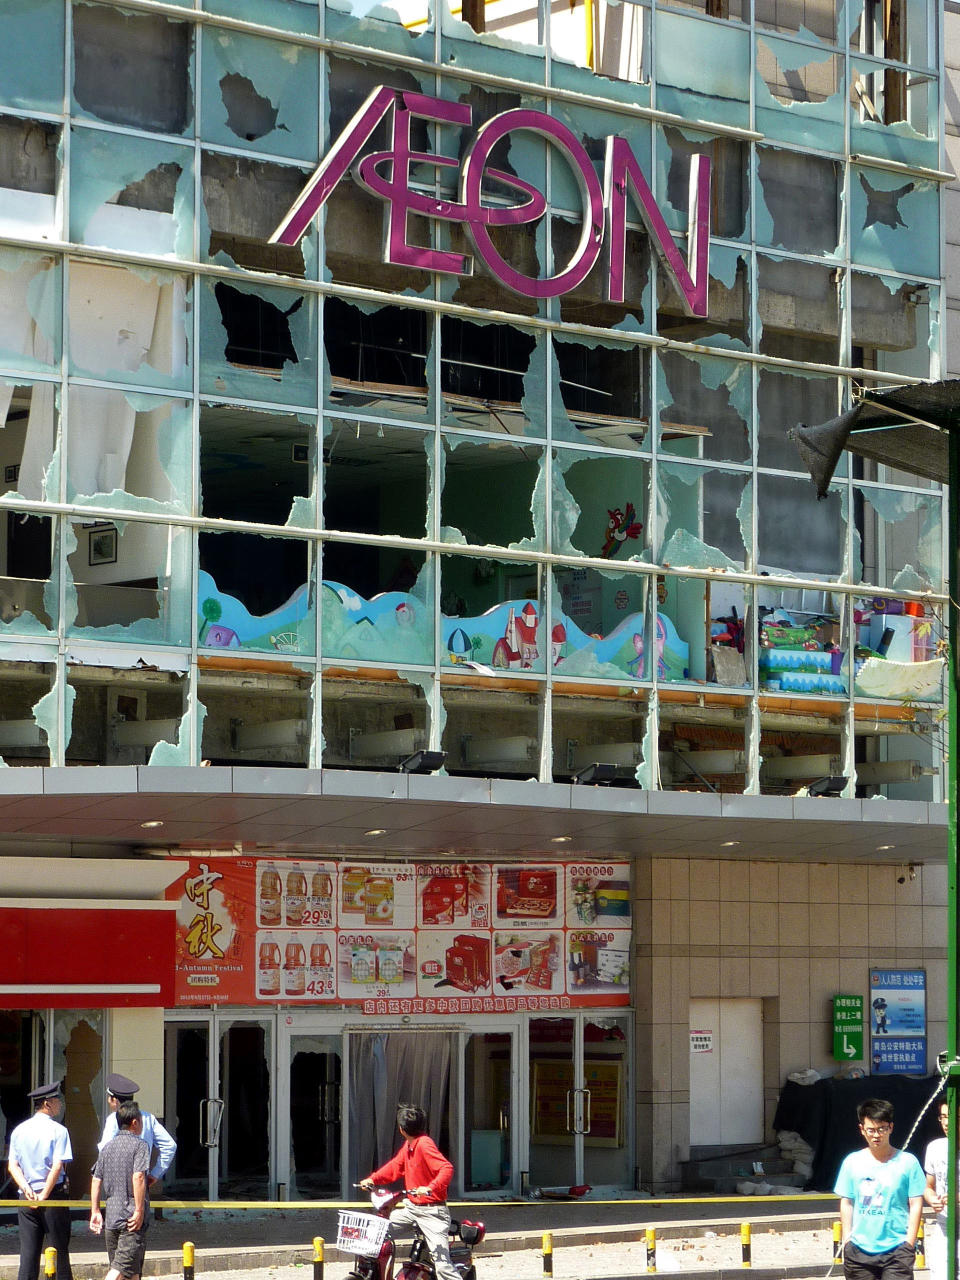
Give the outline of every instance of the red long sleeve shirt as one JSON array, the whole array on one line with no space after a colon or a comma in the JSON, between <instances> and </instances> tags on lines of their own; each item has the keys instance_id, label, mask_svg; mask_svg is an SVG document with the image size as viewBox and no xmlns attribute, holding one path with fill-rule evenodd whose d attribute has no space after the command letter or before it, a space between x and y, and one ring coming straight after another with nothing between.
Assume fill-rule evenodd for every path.
<instances>
[{"instance_id":1,"label":"red long sleeve shirt","mask_svg":"<svg viewBox=\"0 0 960 1280\"><path fill-rule=\"evenodd\" d=\"M402 1179L405 1192L422 1186L430 1189L430 1196L408 1195L410 1203L422 1205L445 1202L453 1171L453 1165L439 1150L428 1134L411 1139L406 1139L396 1155L370 1175L370 1179L376 1186L385 1186Z\"/></svg>"}]
</instances>

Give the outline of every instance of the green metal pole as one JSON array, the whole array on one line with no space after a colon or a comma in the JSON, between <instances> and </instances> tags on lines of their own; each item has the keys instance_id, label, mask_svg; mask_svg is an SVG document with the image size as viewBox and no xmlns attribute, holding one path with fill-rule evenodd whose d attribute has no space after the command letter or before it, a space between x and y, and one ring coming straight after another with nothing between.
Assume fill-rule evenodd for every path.
<instances>
[{"instance_id":1,"label":"green metal pole","mask_svg":"<svg viewBox=\"0 0 960 1280\"><path fill-rule=\"evenodd\" d=\"M957 1255L957 1196L958 1108L960 1081L958 1026L958 992L960 988L960 969L958 965L958 898L957 868L958 778L958 747L960 740L958 729L958 643L960 636L958 605L960 598L960 449L960 423L952 424L949 430L948 554L948 638L949 642L947 704L948 709L947 766L948 832L947 866L948 876L948 974L947 1046L948 1062L947 1096L949 1103L947 1182L947 1275L950 1280L958 1280Z\"/></svg>"}]
</instances>

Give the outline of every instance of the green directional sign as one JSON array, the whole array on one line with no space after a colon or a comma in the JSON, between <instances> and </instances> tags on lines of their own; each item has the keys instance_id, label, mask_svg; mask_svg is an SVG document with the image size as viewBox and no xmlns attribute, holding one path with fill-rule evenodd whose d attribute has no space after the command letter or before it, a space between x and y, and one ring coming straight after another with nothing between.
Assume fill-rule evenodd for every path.
<instances>
[{"instance_id":1,"label":"green directional sign","mask_svg":"<svg viewBox=\"0 0 960 1280\"><path fill-rule=\"evenodd\" d=\"M833 1058L838 1061L856 1061L863 1059L863 1029L864 1001L861 995L838 994L833 997Z\"/></svg>"}]
</instances>

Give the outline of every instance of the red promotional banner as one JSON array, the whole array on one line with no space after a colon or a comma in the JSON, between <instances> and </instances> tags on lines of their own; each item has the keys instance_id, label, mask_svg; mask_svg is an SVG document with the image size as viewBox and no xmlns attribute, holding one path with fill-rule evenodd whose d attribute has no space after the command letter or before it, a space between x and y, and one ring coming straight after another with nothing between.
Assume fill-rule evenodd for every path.
<instances>
[{"instance_id":1,"label":"red promotional banner","mask_svg":"<svg viewBox=\"0 0 960 1280\"><path fill-rule=\"evenodd\" d=\"M176 1004L257 1004L359 1004L365 1013L495 1012L628 1004L631 936L628 863L456 864L217 859L191 861L190 870L166 891L177 903Z\"/></svg>"}]
</instances>

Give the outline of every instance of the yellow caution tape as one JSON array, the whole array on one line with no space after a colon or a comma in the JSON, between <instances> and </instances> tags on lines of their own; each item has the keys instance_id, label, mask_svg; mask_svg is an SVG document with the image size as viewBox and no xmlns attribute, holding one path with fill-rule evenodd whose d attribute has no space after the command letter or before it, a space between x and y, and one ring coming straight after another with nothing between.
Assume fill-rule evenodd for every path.
<instances>
[{"instance_id":1,"label":"yellow caution tape","mask_svg":"<svg viewBox=\"0 0 960 1280\"><path fill-rule=\"evenodd\" d=\"M260 1201L220 1200L216 1201L163 1199L150 1202L150 1208L166 1210L250 1210L254 1211L281 1210L285 1212L295 1210L337 1209L354 1207L369 1208L369 1201L324 1200ZM660 1198L582 1199L582 1203L593 1205L669 1205L744 1204L743 1195L718 1196L664 1197ZM836 1195L831 1193L805 1193L796 1195L750 1196L750 1203L773 1203L790 1204L797 1202L836 1201ZM490 1204L497 1209L513 1207L532 1207L553 1202L534 1199L496 1201L448 1201L449 1206L477 1208L485 1204ZM58 1200L54 1203L58 1208L89 1209L89 1199ZM0 1200L0 1208L20 1208L29 1207L23 1199ZM570 1203L576 1203L578 1198L571 1198ZM33 1202L33 1208L42 1202Z\"/></svg>"}]
</instances>

